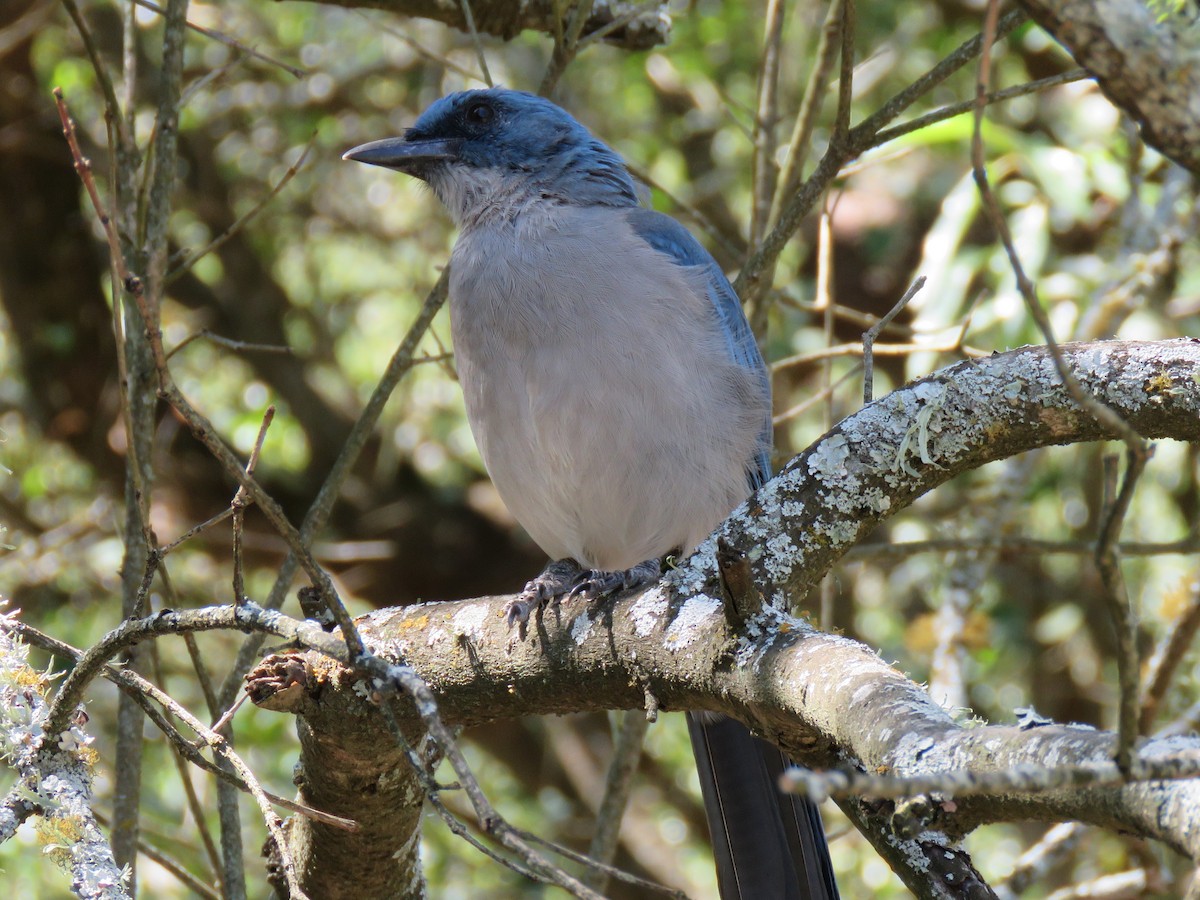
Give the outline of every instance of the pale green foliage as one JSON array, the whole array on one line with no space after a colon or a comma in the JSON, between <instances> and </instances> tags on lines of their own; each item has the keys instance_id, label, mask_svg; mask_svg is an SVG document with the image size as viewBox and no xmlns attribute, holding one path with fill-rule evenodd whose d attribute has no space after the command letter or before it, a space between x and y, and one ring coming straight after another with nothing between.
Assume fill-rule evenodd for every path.
<instances>
[{"instance_id":1,"label":"pale green foliage","mask_svg":"<svg viewBox=\"0 0 1200 900\"><path fill-rule=\"evenodd\" d=\"M350 418L358 411L448 256L453 230L433 197L413 180L339 160L353 144L398 133L435 97L479 82L460 73L479 69L470 38L428 23L313 4L193 4L191 17L309 72L302 80L193 34L188 37L188 83L229 66L194 94L182 118L182 138L210 148L219 190L242 213L278 181L316 132L309 162L246 232L263 270L287 295L282 328L314 391ZM1060 339L1153 338L1200 332L1200 258L1192 239L1160 270L1159 238L1194 227L1194 195L1151 150L1136 150L1120 116L1088 81L992 107L984 134L991 180ZM834 302L881 315L917 274L929 278L904 319L931 350L877 361L875 395L962 357L951 345L969 316L962 343L984 352L1042 341L1024 310L1004 254L983 219L969 164L971 117L962 115L870 152L838 180L833 197ZM678 8L672 45L636 55L594 46L568 68L556 98L656 183L653 205L688 222L731 270L742 261L721 248L744 242L751 203L751 139L764 3L702 1ZM62 638L86 646L118 621L121 497L91 466L46 437L25 410L11 334L0 328L0 495L31 521L9 520L0 572L5 589L32 601L25 615ZM1113 725L1115 672L1109 634L1086 556L1002 554L983 565L962 639L968 707L992 721L1012 721L1014 707L1031 705L1056 718ZM966 475L904 512L872 539L893 541L1010 535L1056 539L1093 538L1100 502L1098 446L1045 451ZM370 497L411 469L447 500L512 528L487 486L466 424L450 361L419 365L402 382L383 416L380 449L346 492L382 520L404 517L404 509L371 510ZM932 618L967 558L928 553L890 560L850 558L834 572L835 626L879 649L919 681L930 678ZM576 843L590 835L590 798L568 773L552 729L571 721L523 723L470 746L470 760L499 809L524 828ZM266 405L280 405L259 470L283 484L308 473L313 451L298 420L242 354L200 339L171 360L180 387L243 455L249 451ZM935 3L859 4L853 121L859 121L977 30L979 21ZM712 894L713 876L695 810L692 762L677 716L650 728L649 759L630 814L656 841L660 869L699 894ZM1162 445L1139 489L1124 538L1164 542L1188 533L1200 504L1194 448ZM815 226L804 227L781 258L765 351L770 361L827 344L816 300ZM438 897L512 897L541 893L430 822L425 831L425 867ZM100 148L105 142L99 93L77 36L60 14L37 35L34 57L42 85L62 84L81 127ZM1189 558L1132 559L1124 567L1149 646L1169 632L1195 574ZM156 605L226 602L230 594L227 529L170 557L174 599L155 591ZM243 710L234 722L241 748L268 788L288 794L295 746L286 718ZM779 87L783 146L809 72L824 6L789 6ZM1041 31L1026 25L996 51L992 85L1001 88L1072 65ZM166 748L156 740L147 756L146 826L161 836L192 828ZM850 828L832 850L847 896L907 896L866 842ZM861 379L854 375L835 391L829 413L819 403L775 431L779 465L861 404ZM524 34L508 43L483 39L495 81L535 90L549 53L545 37ZM792 407L850 371L856 358L780 370L774 380L777 413ZM995 877L1040 832L1007 825L972 835L971 849L984 872ZM177 246L196 249L216 237L201 213L206 198L185 179L171 226ZM1063 866L1061 884L1135 863L1126 845L1115 838ZM40 883L35 851L11 841L0 847L0 866L21 879L25 896L52 895L62 881ZM185 301L182 290L162 311L168 348L210 324L212 309ZM181 649L173 646L161 658L165 685L195 711L204 707ZM971 97L976 70L970 65L919 103L912 115ZM155 526L164 542L191 528L169 487L156 497ZM1191 656L1161 718L1164 722L1199 700L1196 659ZM247 592L259 598L271 584L279 548L271 543L252 562ZM222 672L238 643L232 636L206 636L201 643L212 671ZM177 883L148 864L140 872L147 897L185 896ZM223 291L230 273L212 255L194 268L200 287ZM806 173L829 142L836 88L827 96ZM195 872L207 871L200 848L172 837L161 840ZM451 349L444 311L422 346L432 356ZM351 568L342 587L358 612L356 593L382 590ZM111 722L112 693L96 687L92 723ZM591 720L588 747L604 763L604 729ZM148 14L140 27L147 47L156 47L161 25ZM234 303L255 303L258 285L238 283ZM839 324L833 343L856 340L864 328ZM252 866L263 829L257 822L245 844ZM195 778L206 811L213 808L211 781ZM701 213L709 228L699 227L670 197ZM166 449L178 424L167 417L159 441ZM431 62L401 38L401 33L444 62ZM211 497L204 515L220 511L229 497ZM833 831L849 829L836 810L827 817ZM1152 0L1168 16L1183 3Z\"/></svg>"}]
</instances>

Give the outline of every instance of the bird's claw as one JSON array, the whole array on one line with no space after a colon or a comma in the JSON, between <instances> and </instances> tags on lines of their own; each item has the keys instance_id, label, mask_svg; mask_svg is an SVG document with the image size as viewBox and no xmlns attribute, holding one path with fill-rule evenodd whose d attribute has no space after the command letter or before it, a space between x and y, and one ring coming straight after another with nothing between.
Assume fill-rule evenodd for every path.
<instances>
[{"instance_id":1,"label":"bird's claw","mask_svg":"<svg viewBox=\"0 0 1200 900\"><path fill-rule=\"evenodd\" d=\"M506 614L507 623L510 628L516 623L526 623L531 613L552 601L557 601L572 588L582 573L580 567L573 560L565 559L550 562L540 574L526 584L521 594L512 600L507 607Z\"/></svg>"},{"instance_id":2,"label":"bird's claw","mask_svg":"<svg viewBox=\"0 0 1200 900\"><path fill-rule=\"evenodd\" d=\"M572 560L559 560L551 563L534 579L527 583L523 592L511 601L506 611L506 616L509 627L517 623L525 624L531 613L549 603L555 604L580 598L590 602L624 591L638 588L657 581L661 575L661 562L657 559L649 559L627 570L613 571L582 569Z\"/></svg>"},{"instance_id":3,"label":"bird's claw","mask_svg":"<svg viewBox=\"0 0 1200 900\"><path fill-rule=\"evenodd\" d=\"M581 572L573 585L562 599L571 600L578 598L590 601L615 593L620 590L627 589L633 585L628 577L633 570L610 572L592 569Z\"/></svg>"}]
</instances>

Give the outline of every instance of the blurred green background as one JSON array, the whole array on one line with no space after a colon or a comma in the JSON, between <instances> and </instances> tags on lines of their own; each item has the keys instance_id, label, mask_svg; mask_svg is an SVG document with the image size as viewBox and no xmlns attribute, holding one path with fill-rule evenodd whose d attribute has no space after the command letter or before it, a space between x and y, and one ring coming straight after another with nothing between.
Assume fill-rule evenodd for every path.
<instances>
[{"instance_id":1,"label":"blurred green background","mask_svg":"<svg viewBox=\"0 0 1200 900\"><path fill-rule=\"evenodd\" d=\"M339 160L349 146L398 133L440 94L482 84L472 38L435 23L312 3L192 2L188 17L305 72L302 78L194 32L188 35L179 192L170 228L179 259L221 235L282 179L312 141L304 165L254 220L171 284L162 318L168 348L202 331L272 351L193 339L171 361L179 386L243 455L250 450L267 405L278 406L258 473L299 522L361 407L447 258L454 234L436 199L412 179ZM55 2L7 0L0 12L0 469L0 589L32 624L83 647L119 622L123 445L105 249L63 143L49 88L62 86L105 194L109 161L101 95L76 30ZM970 473L925 498L870 537L875 543L961 538L956 552L859 551L844 559L825 586L834 627L874 647L918 681L935 681L935 612L954 591L968 594L969 624L953 643L965 657L963 692L940 695L961 714L1007 723L1023 705L1060 720L1114 726L1116 668L1097 575L1086 554L972 549L970 539L1005 535L1077 542L1094 536L1100 503L1102 445L1046 450ZM970 119L962 115L872 150L840 176L830 197L832 326L817 305L817 215L812 215L780 259L764 348L774 372L777 465L862 404L856 355L820 356L821 348L853 341L922 274L929 282L881 341L924 349L877 358L875 394L973 353L1040 343L970 177ZM1162 338L1200 332L1200 259L1195 240L1195 185L1138 140L1135 128L1084 80L992 106L985 135L990 171L1028 273L1036 280L1059 339ZM463 415L443 309L421 348L428 356L398 387L317 548L352 609L517 590L544 562L488 484ZM636 53L593 43L566 69L555 98L625 156L650 185L653 205L686 221L732 274L744 258L751 201L752 134L765 2L699 0L676 5L670 45ZM465 734L468 756L500 811L520 826L585 849L612 739L609 717L580 716L497 723ZM701 896L714 896L714 880L682 716L667 715L651 728L617 864ZM905 0L859 6L853 120L858 121L981 28L979 2ZM234 489L172 414L160 414L152 524L164 543L226 507ZM1199 500L1195 448L1163 442L1140 486L1124 539L1162 543L1191 533ZM205 881L209 872L162 737L148 729L144 836ZM424 860L434 897L513 897L543 892L454 840L435 818L425 831ZM1195 594L1195 562L1187 555L1151 555L1124 563L1148 652ZM1158 849L1091 830L1026 897L1130 867L1148 866L1169 879L1183 867ZM225 524L188 543L167 560L179 604L196 606L230 601L230 532ZM779 142L786 147L827 7L801 1L787 7L779 85ZM296 743L288 718L245 707L234 719L238 745L268 788L289 795ZM846 897L902 897L908 894L830 803L826 806L835 863ZM1075 64L1040 30L1027 24L995 49L992 85L999 88L1070 70ZM67 897L67 881L43 856L32 827L0 848L0 868L12 897ZM548 36L525 32L511 41L481 40L495 82L536 91L551 52ZM983 874L1000 879L1045 825L986 827L967 841ZM285 547L253 509L247 517L247 594L260 600L271 586ZM162 21L138 11L138 138L152 125ZM89 0L80 5L111 72L120 73L121 4ZM204 709L181 643L170 639L159 646L163 685L195 711ZM114 690L97 683L88 707L101 754L97 807L106 809ZM1198 659L1189 657L1158 724L1194 725ZM973 63L922 99L911 116L973 95ZM250 802L242 811L254 896L268 896L257 852L265 833ZM143 897L192 896L172 877L145 858L138 863ZM229 635L199 637L211 670L223 673L240 641ZM818 119L808 171L830 138L836 82ZM846 375L827 400L791 411ZM194 772L197 791L211 802L212 782Z\"/></svg>"}]
</instances>

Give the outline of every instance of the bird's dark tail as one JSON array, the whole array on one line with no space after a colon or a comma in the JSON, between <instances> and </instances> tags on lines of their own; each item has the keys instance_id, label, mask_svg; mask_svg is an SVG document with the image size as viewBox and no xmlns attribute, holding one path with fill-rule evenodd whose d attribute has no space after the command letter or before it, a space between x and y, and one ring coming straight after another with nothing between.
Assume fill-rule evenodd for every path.
<instances>
[{"instance_id":1,"label":"bird's dark tail","mask_svg":"<svg viewBox=\"0 0 1200 900\"><path fill-rule=\"evenodd\" d=\"M721 900L835 900L839 897L819 810L806 798L781 793L775 781L787 762L778 748L753 736L739 721L709 713L688 713L687 717L717 868Z\"/></svg>"}]
</instances>

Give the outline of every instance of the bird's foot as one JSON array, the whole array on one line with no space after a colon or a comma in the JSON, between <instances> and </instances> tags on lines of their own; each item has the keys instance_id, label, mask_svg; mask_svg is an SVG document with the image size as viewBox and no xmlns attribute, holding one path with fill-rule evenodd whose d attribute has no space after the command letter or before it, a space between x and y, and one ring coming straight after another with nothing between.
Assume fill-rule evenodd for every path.
<instances>
[{"instance_id":1,"label":"bird's foot","mask_svg":"<svg viewBox=\"0 0 1200 900\"><path fill-rule=\"evenodd\" d=\"M522 593L511 601L506 612L507 624L525 623L533 611L549 603L557 603L564 599L570 600L580 597L590 602L623 591L642 587L657 581L662 575L661 561L655 558L647 560L629 569L621 571L607 571L581 568L573 559L554 560L535 578L527 583Z\"/></svg>"},{"instance_id":2,"label":"bird's foot","mask_svg":"<svg viewBox=\"0 0 1200 900\"><path fill-rule=\"evenodd\" d=\"M623 591L639 588L657 581L663 573L660 559L655 558L644 561L627 570L617 571L586 570L581 572L565 598L572 599L579 597L591 601Z\"/></svg>"},{"instance_id":3,"label":"bird's foot","mask_svg":"<svg viewBox=\"0 0 1200 900\"><path fill-rule=\"evenodd\" d=\"M525 623L533 611L540 608L550 601L555 601L571 590L580 577L587 573L573 559L562 559L550 562L540 574L526 584L523 592L510 602L506 611L506 617L509 627L516 623Z\"/></svg>"}]
</instances>

